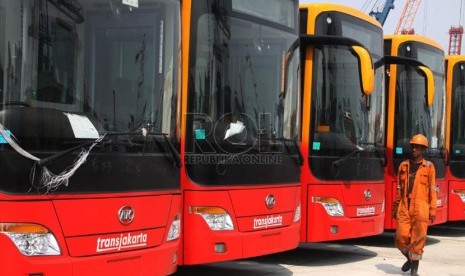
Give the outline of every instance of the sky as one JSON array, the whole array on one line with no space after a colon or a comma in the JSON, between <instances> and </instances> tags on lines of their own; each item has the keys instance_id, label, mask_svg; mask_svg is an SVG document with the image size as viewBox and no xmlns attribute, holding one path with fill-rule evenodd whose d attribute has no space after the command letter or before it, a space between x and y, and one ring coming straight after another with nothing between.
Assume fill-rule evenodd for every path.
<instances>
[{"instance_id":1,"label":"sky","mask_svg":"<svg viewBox=\"0 0 465 276\"><path fill-rule=\"evenodd\" d=\"M413 25L416 34L421 34L427 36L441 44L446 54L448 53L449 43L449 30L451 26L465 25L465 0L422 0ZM363 11L369 13L376 2L380 12L386 0L298 0L302 3L334 3L346 5ZM395 9L391 10L383 28L385 34L393 34L401 15L407 0L394 0ZM465 54L465 37L462 41L462 49L461 54ZM369 7L365 3L370 3Z\"/></svg>"}]
</instances>

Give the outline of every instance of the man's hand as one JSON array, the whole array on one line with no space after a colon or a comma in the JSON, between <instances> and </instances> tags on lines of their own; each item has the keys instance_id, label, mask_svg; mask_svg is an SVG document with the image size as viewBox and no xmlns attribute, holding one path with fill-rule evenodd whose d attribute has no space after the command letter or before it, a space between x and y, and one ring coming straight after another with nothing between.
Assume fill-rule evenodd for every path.
<instances>
[{"instance_id":1,"label":"man's hand","mask_svg":"<svg viewBox=\"0 0 465 276\"><path fill-rule=\"evenodd\" d=\"M431 215L430 214L429 219L431 222L432 223L434 223L435 217L435 215Z\"/></svg>"},{"instance_id":2,"label":"man's hand","mask_svg":"<svg viewBox=\"0 0 465 276\"><path fill-rule=\"evenodd\" d=\"M392 219L396 220L397 218L397 207L394 207L392 213Z\"/></svg>"}]
</instances>

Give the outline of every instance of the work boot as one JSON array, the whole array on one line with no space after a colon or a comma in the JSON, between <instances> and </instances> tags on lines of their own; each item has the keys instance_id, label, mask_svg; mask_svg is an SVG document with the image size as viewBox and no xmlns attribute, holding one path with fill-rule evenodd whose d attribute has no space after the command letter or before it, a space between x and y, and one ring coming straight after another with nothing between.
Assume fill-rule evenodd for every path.
<instances>
[{"instance_id":1,"label":"work boot","mask_svg":"<svg viewBox=\"0 0 465 276\"><path fill-rule=\"evenodd\" d=\"M411 261L408 256L408 254L403 254L407 259L407 261L402 265L401 270L404 272L406 272L410 270L411 268Z\"/></svg>"},{"instance_id":2,"label":"work boot","mask_svg":"<svg viewBox=\"0 0 465 276\"><path fill-rule=\"evenodd\" d=\"M419 262L418 260L413 260L415 261L411 261L411 274L409 275L418 276L418 272Z\"/></svg>"},{"instance_id":3,"label":"work boot","mask_svg":"<svg viewBox=\"0 0 465 276\"><path fill-rule=\"evenodd\" d=\"M409 260L408 260L402 265L401 270L404 272L406 272L410 270L412 266L412 262Z\"/></svg>"}]
</instances>

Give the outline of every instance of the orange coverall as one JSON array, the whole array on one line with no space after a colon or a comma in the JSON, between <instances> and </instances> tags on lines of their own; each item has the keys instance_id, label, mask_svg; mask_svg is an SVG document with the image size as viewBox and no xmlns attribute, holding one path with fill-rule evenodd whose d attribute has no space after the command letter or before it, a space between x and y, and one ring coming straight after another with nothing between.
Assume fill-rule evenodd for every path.
<instances>
[{"instance_id":1,"label":"orange coverall","mask_svg":"<svg viewBox=\"0 0 465 276\"><path fill-rule=\"evenodd\" d=\"M436 216L437 204L436 182L435 181L436 174L434 166L430 161L423 160L416 173L412 192L408 195L409 171L410 160L401 163L398 170L397 179L397 185L396 198L394 206L395 210L397 209L396 217L397 221L397 227L395 237L395 242L396 246L404 255L408 255L411 260L421 260L426 240L429 216Z\"/></svg>"}]
</instances>

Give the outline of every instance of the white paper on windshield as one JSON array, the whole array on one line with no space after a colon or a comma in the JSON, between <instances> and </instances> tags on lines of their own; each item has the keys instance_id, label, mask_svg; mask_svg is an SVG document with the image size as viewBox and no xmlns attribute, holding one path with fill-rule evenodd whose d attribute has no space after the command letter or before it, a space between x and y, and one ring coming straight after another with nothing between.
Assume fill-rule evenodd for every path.
<instances>
[{"instance_id":1,"label":"white paper on windshield","mask_svg":"<svg viewBox=\"0 0 465 276\"><path fill-rule=\"evenodd\" d=\"M228 137L233 137L231 136L241 133L245 128L244 124L240 121L235 122L237 123L230 123L230 128L226 131L225 135L224 140L230 138Z\"/></svg>"},{"instance_id":2,"label":"white paper on windshield","mask_svg":"<svg viewBox=\"0 0 465 276\"><path fill-rule=\"evenodd\" d=\"M68 118L72 127L75 137L76 138L91 138L95 139L100 137L99 136L98 132L90 120L85 116L75 114L65 113L64 113Z\"/></svg>"},{"instance_id":3,"label":"white paper on windshield","mask_svg":"<svg viewBox=\"0 0 465 276\"><path fill-rule=\"evenodd\" d=\"M137 0L122 0L122 3L130 6L138 8L139 6L139 1Z\"/></svg>"},{"instance_id":4,"label":"white paper on windshield","mask_svg":"<svg viewBox=\"0 0 465 276\"><path fill-rule=\"evenodd\" d=\"M438 137L434 136L433 136L431 140L431 144L430 148L437 148L438 146Z\"/></svg>"}]
</instances>

